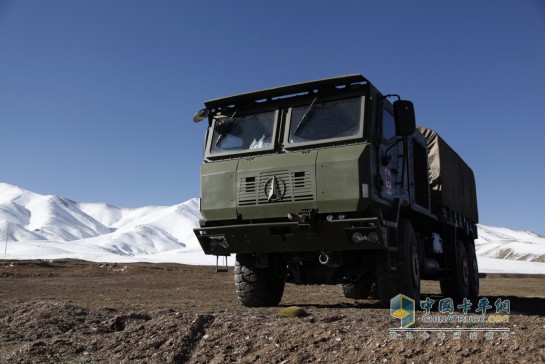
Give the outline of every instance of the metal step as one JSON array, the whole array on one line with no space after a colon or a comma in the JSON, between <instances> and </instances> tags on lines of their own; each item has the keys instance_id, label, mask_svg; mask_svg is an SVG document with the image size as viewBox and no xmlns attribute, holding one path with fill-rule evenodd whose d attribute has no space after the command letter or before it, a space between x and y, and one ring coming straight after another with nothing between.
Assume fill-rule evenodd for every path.
<instances>
[{"instance_id":1,"label":"metal step","mask_svg":"<svg viewBox=\"0 0 546 364\"><path fill-rule=\"evenodd\" d=\"M222 256L224 259L224 264L220 266L219 264L219 260L220 256L217 255L216 258L216 272L228 272L228 256Z\"/></svg>"}]
</instances>

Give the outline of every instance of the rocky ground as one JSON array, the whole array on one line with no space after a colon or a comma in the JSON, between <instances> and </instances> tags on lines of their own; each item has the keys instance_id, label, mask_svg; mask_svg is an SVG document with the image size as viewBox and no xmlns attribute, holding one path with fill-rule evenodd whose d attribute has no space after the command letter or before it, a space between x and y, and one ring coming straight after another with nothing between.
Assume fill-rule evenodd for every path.
<instances>
[{"instance_id":1,"label":"rocky ground","mask_svg":"<svg viewBox=\"0 0 546 364\"><path fill-rule=\"evenodd\" d=\"M487 317L495 315L494 301L498 298L510 300L509 323L460 324L460 336L452 331L458 326L454 324L422 324L423 311L417 308L417 328L441 327L448 331L401 332L395 337L391 329L399 328L400 321L390 316L389 311L374 300L351 300L341 297L337 286L303 286L287 285L280 308L244 308L238 304L235 294L232 273L215 273L213 267L198 267L170 264L102 264L71 261L37 262L18 262L0 261L0 363L7 363L255 363L423 363L481 362L494 363L544 363L544 278L487 278L481 280L481 296L488 297L492 308L487 313ZM438 283L424 281L421 296L441 300ZM279 309L297 305L303 312L303 317L285 318L278 315ZM509 332L492 331L488 333L471 330L479 327L508 328Z\"/></svg>"}]
</instances>

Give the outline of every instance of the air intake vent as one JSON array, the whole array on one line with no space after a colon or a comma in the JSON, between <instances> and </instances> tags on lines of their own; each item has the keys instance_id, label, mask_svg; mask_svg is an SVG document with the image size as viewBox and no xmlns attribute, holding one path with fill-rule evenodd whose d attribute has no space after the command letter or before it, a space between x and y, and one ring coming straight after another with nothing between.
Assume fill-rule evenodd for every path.
<instances>
[{"instance_id":1,"label":"air intake vent","mask_svg":"<svg viewBox=\"0 0 546 364\"><path fill-rule=\"evenodd\" d=\"M257 177L242 177L240 183L240 187L238 193L239 198L238 202L239 206L254 205L256 204L257 196L258 192L257 187Z\"/></svg>"}]
</instances>

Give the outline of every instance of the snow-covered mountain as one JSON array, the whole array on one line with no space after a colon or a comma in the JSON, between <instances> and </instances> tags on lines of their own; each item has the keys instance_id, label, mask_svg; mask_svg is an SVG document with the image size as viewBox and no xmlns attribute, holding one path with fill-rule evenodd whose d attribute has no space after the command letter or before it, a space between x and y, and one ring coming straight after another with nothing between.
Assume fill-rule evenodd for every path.
<instances>
[{"instance_id":1,"label":"snow-covered mountain","mask_svg":"<svg viewBox=\"0 0 546 364\"><path fill-rule=\"evenodd\" d=\"M191 264L215 264L215 257L205 256L201 249L192 229L197 226L200 217L198 200L194 199L172 206L150 206L139 208L122 208L102 203L79 203L68 199L55 196L44 196L4 183L0 183L0 248L0 259L40 259L71 258L92 261L124 262L139 261L162 262L175 262Z\"/></svg>"},{"instance_id":2,"label":"snow-covered mountain","mask_svg":"<svg viewBox=\"0 0 546 364\"><path fill-rule=\"evenodd\" d=\"M8 239L17 241L24 240L57 240L68 241L101 235L113 232L108 227L100 223L82 211L76 202L55 196L44 196L9 185L0 183L0 221L4 221L4 227L10 224Z\"/></svg>"},{"instance_id":3,"label":"snow-covered mountain","mask_svg":"<svg viewBox=\"0 0 546 364\"><path fill-rule=\"evenodd\" d=\"M545 238L538 234L528 231L515 230L501 227L494 227L478 224L478 238L475 242L480 272L495 273L512 273L541 274L545 274Z\"/></svg>"},{"instance_id":4,"label":"snow-covered mountain","mask_svg":"<svg viewBox=\"0 0 546 364\"><path fill-rule=\"evenodd\" d=\"M0 183L0 259L42 259L71 258L92 261L121 262L146 261L151 262L172 262L190 264L216 264L216 258L204 255L191 229L197 227L200 216L197 198L174 206L150 206L138 208L122 208L103 203L80 203L56 196L44 196L4 183ZM482 225L478 225L479 238L476 243L480 272L544 274L544 258L545 252L544 237L531 232ZM233 263L232 257L228 263Z\"/></svg>"},{"instance_id":5,"label":"snow-covered mountain","mask_svg":"<svg viewBox=\"0 0 546 364\"><path fill-rule=\"evenodd\" d=\"M506 228L493 227L482 225L478 225L478 233L479 237L476 241L476 248L478 256L500 259L519 260L533 262L540 262L544 263L545 260L544 237L533 232L514 230Z\"/></svg>"}]
</instances>

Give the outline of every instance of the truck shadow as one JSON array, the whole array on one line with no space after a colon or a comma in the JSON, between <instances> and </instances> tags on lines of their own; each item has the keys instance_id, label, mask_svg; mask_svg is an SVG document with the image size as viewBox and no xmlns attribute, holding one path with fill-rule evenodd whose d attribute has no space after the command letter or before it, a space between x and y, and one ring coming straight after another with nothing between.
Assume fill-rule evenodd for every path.
<instances>
[{"instance_id":1,"label":"truck shadow","mask_svg":"<svg viewBox=\"0 0 546 364\"><path fill-rule=\"evenodd\" d=\"M324 309L352 309L381 308L388 308L379 301L375 300L360 300L354 303L345 303L347 302L332 304L315 304L311 303L301 304L280 304L279 307L285 307L296 306L304 308L308 307Z\"/></svg>"}]
</instances>

